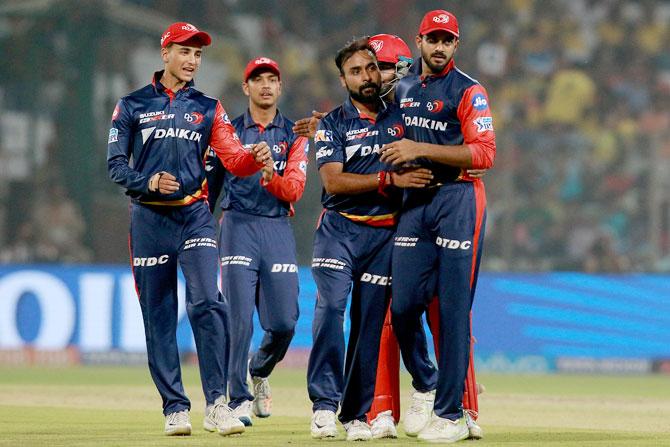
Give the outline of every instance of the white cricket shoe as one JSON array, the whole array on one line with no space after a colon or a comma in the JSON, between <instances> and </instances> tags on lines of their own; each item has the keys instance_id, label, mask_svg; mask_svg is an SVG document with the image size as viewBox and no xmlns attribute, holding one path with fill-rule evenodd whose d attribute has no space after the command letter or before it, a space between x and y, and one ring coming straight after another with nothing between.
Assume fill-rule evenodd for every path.
<instances>
[{"instance_id":1,"label":"white cricket shoe","mask_svg":"<svg viewBox=\"0 0 670 447\"><path fill-rule=\"evenodd\" d=\"M233 412L227 405L225 396L220 396L215 402L214 404L206 407L205 416L203 423L204 429L211 432L217 431L220 435L225 436L233 434L240 434L244 432L245 426L240 420L233 416Z\"/></svg>"},{"instance_id":2,"label":"white cricket shoe","mask_svg":"<svg viewBox=\"0 0 670 447\"><path fill-rule=\"evenodd\" d=\"M311 435L313 439L333 438L338 435L335 413L330 410L316 410L313 415L311 422Z\"/></svg>"},{"instance_id":3,"label":"white cricket shoe","mask_svg":"<svg viewBox=\"0 0 670 447\"><path fill-rule=\"evenodd\" d=\"M192 429L188 410L181 410L183 411L174 412L165 416L165 434L169 436L187 436L191 434L191 429Z\"/></svg>"},{"instance_id":4,"label":"white cricket shoe","mask_svg":"<svg viewBox=\"0 0 670 447\"><path fill-rule=\"evenodd\" d=\"M435 390L423 393L416 390L412 395L412 400L410 406L406 412L404 418L404 429L407 436L414 437L418 435L430 422L435 398Z\"/></svg>"},{"instance_id":5,"label":"white cricket shoe","mask_svg":"<svg viewBox=\"0 0 670 447\"><path fill-rule=\"evenodd\" d=\"M272 394L268 378L252 377L254 399L253 404L253 411L256 416L260 418L265 418L271 416L272 404Z\"/></svg>"},{"instance_id":6,"label":"white cricket shoe","mask_svg":"<svg viewBox=\"0 0 670 447\"><path fill-rule=\"evenodd\" d=\"M245 400L236 407L237 408L232 409L232 415L238 419L246 426L252 426L251 411L252 406L252 402L248 400Z\"/></svg>"},{"instance_id":7,"label":"white cricket shoe","mask_svg":"<svg viewBox=\"0 0 670 447\"><path fill-rule=\"evenodd\" d=\"M391 410L387 410L378 414L376 418L370 422L372 438L377 439L389 438L394 439L398 437L394 419Z\"/></svg>"},{"instance_id":8,"label":"white cricket shoe","mask_svg":"<svg viewBox=\"0 0 670 447\"><path fill-rule=\"evenodd\" d=\"M358 420L354 420L343 424L347 434L345 439L348 441L367 441L372 439L372 434L370 426L366 423L362 421Z\"/></svg>"},{"instance_id":9,"label":"white cricket shoe","mask_svg":"<svg viewBox=\"0 0 670 447\"><path fill-rule=\"evenodd\" d=\"M474 439L478 440L483 438L483 431L481 427L477 423L473 416L469 410L464 410L464 415L468 429L469 433L468 439Z\"/></svg>"},{"instance_id":10,"label":"white cricket shoe","mask_svg":"<svg viewBox=\"0 0 670 447\"><path fill-rule=\"evenodd\" d=\"M427 427L425 428L419 433L418 438L420 440L431 442L452 443L469 438L469 432L465 416L461 416L458 420L454 421L434 415Z\"/></svg>"}]
</instances>

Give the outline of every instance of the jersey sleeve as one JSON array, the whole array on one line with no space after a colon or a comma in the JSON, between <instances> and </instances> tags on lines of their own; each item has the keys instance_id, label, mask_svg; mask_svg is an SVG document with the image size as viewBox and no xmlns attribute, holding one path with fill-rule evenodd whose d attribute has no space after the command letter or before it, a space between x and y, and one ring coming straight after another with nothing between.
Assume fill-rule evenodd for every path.
<instances>
[{"instance_id":1,"label":"jersey sleeve","mask_svg":"<svg viewBox=\"0 0 670 447\"><path fill-rule=\"evenodd\" d=\"M325 164L335 162L344 164L345 160L345 149L343 144L342 137L333 124L327 117L320 122L314 137L315 150L316 150L315 156L318 169Z\"/></svg>"},{"instance_id":2,"label":"jersey sleeve","mask_svg":"<svg viewBox=\"0 0 670 447\"><path fill-rule=\"evenodd\" d=\"M458 117L461 123L461 128L464 139L464 144L468 146L471 152L472 164L472 169L490 169L493 165L496 153L495 132L493 126L492 115L486 90L480 84L476 84L466 90L462 98L457 111Z\"/></svg>"},{"instance_id":3,"label":"jersey sleeve","mask_svg":"<svg viewBox=\"0 0 670 447\"><path fill-rule=\"evenodd\" d=\"M210 139L210 146L216 154L225 168L234 175L242 177L251 175L258 171L262 165L256 163L252 154L244 148L226 112L219 101L217 101L215 116Z\"/></svg>"},{"instance_id":4,"label":"jersey sleeve","mask_svg":"<svg viewBox=\"0 0 670 447\"><path fill-rule=\"evenodd\" d=\"M269 183L264 181L261 176L261 184L273 195L281 200L292 203L298 201L301 197L304 191L306 179L307 160L307 154L309 147L307 138L303 137L296 137L289 150L287 165L282 176L275 173Z\"/></svg>"},{"instance_id":5,"label":"jersey sleeve","mask_svg":"<svg viewBox=\"0 0 670 447\"><path fill-rule=\"evenodd\" d=\"M129 164L132 148L133 124L132 115L129 111L126 102L122 99L117 104L114 110L108 137L107 160L108 174L111 180L131 192L147 194L149 178L145 175L130 167Z\"/></svg>"}]
</instances>

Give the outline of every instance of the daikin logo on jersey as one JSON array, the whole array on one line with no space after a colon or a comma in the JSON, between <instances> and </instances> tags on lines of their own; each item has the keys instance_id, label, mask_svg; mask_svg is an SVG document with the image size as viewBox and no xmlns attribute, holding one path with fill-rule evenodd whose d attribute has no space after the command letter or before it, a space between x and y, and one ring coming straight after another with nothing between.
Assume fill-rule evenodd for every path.
<instances>
[{"instance_id":1,"label":"daikin logo on jersey","mask_svg":"<svg viewBox=\"0 0 670 447\"><path fill-rule=\"evenodd\" d=\"M153 133L153 139L176 138L184 139L192 141L200 142L202 135L201 133L188 129L176 128L171 127L167 129L152 127L141 130L143 141L144 144Z\"/></svg>"},{"instance_id":2,"label":"daikin logo on jersey","mask_svg":"<svg viewBox=\"0 0 670 447\"><path fill-rule=\"evenodd\" d=\"M419 127L429 129L431 130L446 131L448 123L427 118L414 116L415 117L404 116L406 126Z\"/></svg>"}]
</instances>

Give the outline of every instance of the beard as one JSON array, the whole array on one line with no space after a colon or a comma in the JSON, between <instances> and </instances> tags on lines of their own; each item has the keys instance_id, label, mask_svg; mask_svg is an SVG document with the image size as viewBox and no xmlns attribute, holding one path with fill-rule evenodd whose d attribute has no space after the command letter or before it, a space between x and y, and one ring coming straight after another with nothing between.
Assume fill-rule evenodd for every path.
<instances>
[{"instance_id":1,"label":"beard","mask_svg":"<svg viewBox=\"0 0 670 447\"><path fill-rule=\"evenodd\" d=\"M351 98L361 103L366 104L373 104L377 102L380 97L380 93L381 85L373 82L367 82L359 87L358 91L352 90L347 85L347 89ZM372 92L365 93L362 91L371 88Z\"/></svg>"},{"instance_id":2,"label":"beard","mask_svg":"<svg viewBox=\"0 0 670 447\"><path fill-rule=\"evenodd\" d=\"M430 54L422 54L422 58L424 63L428 66L432 73L436 74L441 72L448 64L452 60L444 53L438 53L437 52ZM438 54L444 57L444 62L438 64L431 62L431 57L436 55Z\"/></svg>"}]
</instances>

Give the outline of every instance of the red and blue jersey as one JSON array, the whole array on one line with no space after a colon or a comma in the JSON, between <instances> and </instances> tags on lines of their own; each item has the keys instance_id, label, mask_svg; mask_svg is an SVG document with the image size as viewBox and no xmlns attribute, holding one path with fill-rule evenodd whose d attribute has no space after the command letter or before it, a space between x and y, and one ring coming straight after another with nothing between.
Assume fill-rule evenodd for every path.
<instances>
[{"instance_id":1,"label":"red and blue jersey","mask_svg":"<svg viewBox=\"0 0 670 447\"><path fill-rule=\"evenodd\" d=\"M407 138L419 142L443 145L468 145L472 155L472 169L487 169L493 165L496 149L492 115L486 90L478 82L456 68L452 59L441 73L425 77L420 75L422 62L420 58L411 68L408 75L401 79L396 88L396 99L403 115ZM464 169L420 159L419 164L432 170L437 183L443 183L464 180L472 181Z\"/></svg>"},{"instance_id":2,"label":"red and blue jersey","mask_svg":"<svg viewBox=\"0 0 670 447\"><path fill-rule=\"evenodd\" d=\"M405 131L400 110L397 105L383 103L375 120L359 112L349 97L343 104L330 112L322 119L314 138L317 164L319 168L325 164L334 162L343 164L343 172L357 174L370 174L391 168L380 160L380 153L383 145L403 138ZM322 204L327 209L336 211L351 220L377 226L387 226L393 224L400 205L395 195L385 196L375 191L358 194L328 194L324 189L322 193Z\"/></svg>"},{"instance_id":3,"label":"red and blue jersey","mask_svg":"<svg viewBox=\"0 0 670 447\"><path fill-rule=\"evenodd\" d=\"M249 146L265 141L270 147L274 163L275 172L270 182L264 182L260 172L248 177L241 178L223 167L219 159L212 153L207 162L207 175L210 188L210 207L213 211L217 197L223 187L223 194L221 205L222 210L234 210L250 214L269 217L292 216L294 212L292 204L302 197L306 180L307 154L309 147L307 138L295 135L292 130L294 123L286 118L278 111L271 123L266 127L254 122L248 109L244 114L234 119L232 123L245 146Z\"/></svg>"},{"instance_id":4,"label":"red and blue jersey","mask_svg":"<svg viewBox=\"0 0 670 447\"><path fill-rule=\"evenodd\" d=\"M108 141L108 173L113 181L127 189L127 193L134 201L148 204L180 206L207 199L207 184L205 172L205 158L210 145L227 169L243 177L255 173L259 168L250 152L244 149L221 103L195 89L192 81L175 93L159 83L164 71L155 72L152 83L122 98L114 110ZM169 195L149 191L148 184L151 177L162 170L174 175L180 186L179 190Z\"/></svg>"}]
</instances>

